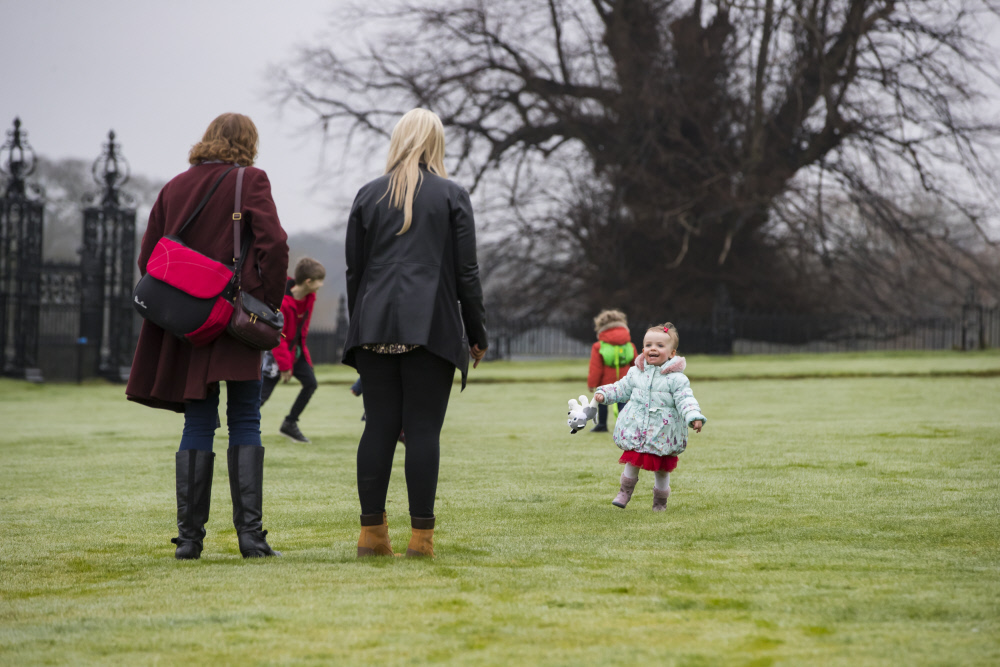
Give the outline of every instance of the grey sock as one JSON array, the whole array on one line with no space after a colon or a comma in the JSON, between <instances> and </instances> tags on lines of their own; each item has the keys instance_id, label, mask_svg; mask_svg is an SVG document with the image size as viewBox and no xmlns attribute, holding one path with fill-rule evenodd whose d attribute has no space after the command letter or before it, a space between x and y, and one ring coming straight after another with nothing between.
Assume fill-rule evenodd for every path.
<instances>
[{"instance_id":1,"label":"grey sock","mask_svg":"<svg viewBox=\"0 0 1000 667\"><path fill-rule=\"evenodd\" d=\"M666 491L669 487L669 472L665 471L657 471L654 473L655 479L654 484L654 488L661 491Z\"/></svg>"}]
</instances>

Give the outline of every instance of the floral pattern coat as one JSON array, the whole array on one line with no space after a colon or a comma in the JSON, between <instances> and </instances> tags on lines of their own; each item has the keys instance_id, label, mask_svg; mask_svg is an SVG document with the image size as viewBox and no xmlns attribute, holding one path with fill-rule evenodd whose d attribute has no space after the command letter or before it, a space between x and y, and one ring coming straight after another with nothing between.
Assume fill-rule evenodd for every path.
<instances>
[{"instance_id":1,"label":"floral pattern coat","mask_svg":"<svg viewBox=\"0 0 1000 667\"><path fill-rule=\"evenodd\" d=\"M599 387L596 392L604 395L606 404L629 401L618 417L614 433L614 440L619 449L661 456L676 456L686 449L689 423L698 420L707 421L691 390L689 378L683 373L686 363L683 357L675 357L667 366L668 374L662 374L663 367L646 364L643 372L632 366L626 376L617 382Z\"/></svg>"}]
</instances>

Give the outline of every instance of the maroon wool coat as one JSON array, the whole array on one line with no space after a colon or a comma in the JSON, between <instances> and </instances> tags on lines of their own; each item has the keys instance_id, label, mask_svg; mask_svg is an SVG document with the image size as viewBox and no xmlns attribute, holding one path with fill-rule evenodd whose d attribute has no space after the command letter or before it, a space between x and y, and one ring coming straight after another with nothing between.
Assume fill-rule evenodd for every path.
<instances>
[{"instance_id":1,"label":"maroon wool coat","mask_svg":"<svg viewBox=\"0 0 1000 667\"><path fill-rule=\"evenodd\" d=\"M147 321L143 322L126 390L128 399L153 407L183 412L187 401L206 398L209 384L228 380L239 381L261 379L261 352L245 345L225 333L209 345L196 348ZM265 171L250 166L245 171L242 195L243 235L252 229L253 246L244 264L241 277L243 289L276 308L282 303L288 260L287 236L279 221ZM159 238L176 232L222 173L232 165L222 163L206 163L193 166L167 183L161 191L153 207L141 245L138 264L141 273L145 275L147 262ZM226 264L231 264L233 256L232 218L237 173L235 169L227 175L198 217L185 231L182 240L192 248Z\"/></svg>"}]
</instances>

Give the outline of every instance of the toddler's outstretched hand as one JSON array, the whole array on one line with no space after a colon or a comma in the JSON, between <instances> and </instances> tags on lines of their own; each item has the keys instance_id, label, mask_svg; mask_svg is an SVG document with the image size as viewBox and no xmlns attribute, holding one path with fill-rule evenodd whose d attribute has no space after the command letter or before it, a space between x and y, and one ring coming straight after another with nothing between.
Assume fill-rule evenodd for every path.
<instances>
[{"instance_id":1,"label":"toddler's outstretched hand","mask_svg":"<svg viewBox=\"0 0 1000 667\"><path fill-rule=\"evenodd\" d=\"M691 426L696 432L700 433L701 430L703 426L703 421L701 420L696 420L692 422L691 421Z\"/></svg>"},{"instance_id":2,"label":"toddler's outstretched hand","mask_svg":"<svg viewBox=\"0 0 1000 667\"><path fill-rule=\"evenodd\" d=\"M597 401L598 403L603 404L605 401L605 396L601 393L596 393L594 397Z\"/></svg>"}]
</instances>

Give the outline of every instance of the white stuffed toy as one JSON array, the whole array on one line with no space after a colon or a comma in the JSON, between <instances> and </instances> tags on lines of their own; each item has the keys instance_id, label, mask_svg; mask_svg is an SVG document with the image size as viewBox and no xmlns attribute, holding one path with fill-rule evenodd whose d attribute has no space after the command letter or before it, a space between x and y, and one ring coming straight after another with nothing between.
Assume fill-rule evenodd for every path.
<instances>
[{"instance_id":1,"label":"white stuffed toy","mask_svg":"<svg viewBox=\"0 0 1000 667\"><path fill-rule=\"evenodd\" d=\"M567 424L571 429L571 434L575 434L578 430L582 430L586 425L589 420L594 420L596 424L597 408L597 402L595 398L588 402L586 396L582 395L577 399L570 399L568 403L569 408Z\"/></svg>"}]
</instances>

